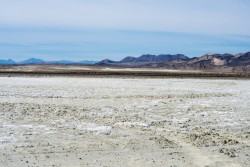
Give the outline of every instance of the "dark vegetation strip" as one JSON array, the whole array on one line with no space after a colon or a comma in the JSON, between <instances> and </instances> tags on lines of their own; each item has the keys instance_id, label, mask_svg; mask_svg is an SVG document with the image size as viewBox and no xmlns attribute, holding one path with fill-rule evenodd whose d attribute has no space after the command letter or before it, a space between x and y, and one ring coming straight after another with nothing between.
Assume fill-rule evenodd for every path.
<instances>
[{"instance_id":1,"label":"dark vegetation strip","mask_svg":"<svg viewBox=\"0 0 250 167\"><path fill-rule=\"evenodd\" d=\"M104 71L90 70L86 70L84 71L0 71L0 75L5 76L16 76L20 75L35 76L116 76L114 77L119 76L144 77L207 77L212 78L210 77L215 77L222 78L220 77L229 78L250 78L250 74L236 73L225 73L205 72L199 72L195 73L191 72L171 72L151 71Z\"/></svg>"}]
</instances>

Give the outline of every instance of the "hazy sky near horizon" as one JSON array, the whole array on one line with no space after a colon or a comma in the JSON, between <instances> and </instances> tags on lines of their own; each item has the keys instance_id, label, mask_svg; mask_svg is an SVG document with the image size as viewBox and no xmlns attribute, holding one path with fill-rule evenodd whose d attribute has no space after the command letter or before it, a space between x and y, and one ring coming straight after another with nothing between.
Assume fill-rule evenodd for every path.
<instances>
[{"instance_id":1,"label":"hazy sky near horizon","mask_svg":"<svg viewBox=\"0 0 250 167\"><path fill-rule=\"evenodd\" d=\"M0 59L6 59L10 58L18 61L32 57L40 58L48 60L57 60L61 59L74 60L99 60L107 58L118 60L126 56L139 56L142 54L162 54L167 53L171 54L182 53L191 57L198 56L208 53L236 53L250 51L250 0L0 0Z\"/></svg>"}]
</instances>

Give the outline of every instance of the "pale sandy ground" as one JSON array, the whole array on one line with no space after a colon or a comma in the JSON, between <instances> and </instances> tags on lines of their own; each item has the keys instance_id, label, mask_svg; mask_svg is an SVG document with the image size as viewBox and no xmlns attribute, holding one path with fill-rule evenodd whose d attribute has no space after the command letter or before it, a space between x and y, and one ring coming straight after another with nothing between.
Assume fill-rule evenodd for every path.
<instances>
[{"instance_id":1,"label":"pale sandy ground","mask_svg":"<svg viewBox=\"0 0 250 167\"><path fill-rule=\"evenodd\" d=\"M80 166L149 166L185 167L194 166L211 167L250 166L250 80L221 80L199 79L148 79L82 78L10 78L0 77L0 167L65 166L69 167Z\"/></svg>"},{"instance_id":2,"label":"pale sandy ground","mask_svg":"<svg viewBox=\"0 0 250 167\"><path fill-rule=\"evenodd\" d=\"M205 72L206 71L194 70L176 70L168 69L150 68L119 68L121 69L117 68L111 68L105 67L107 68L103 68L102 70L111 71L146 71L150 72L154 71L161 72L172 72L183 73L188 72L186 73L190 72L197 73L201 72Z\"/></svg>"},{"instance_id":3,"label":"pale sandy ground","mask_svg":"<svg viewBox=\"0 0 250 167\"><path fill-rule=\"evenodd\" d=\"M198 73L202 72L206 73L206 71L194 70L173 70L169 69L151 68L120 68L110 67L92 66L80 66L74 65L70 66L56 65L28 65L26 66L12 66L7 68L5 67L1 67L0 65L0 71L28 71L26 72L33 71L56 71L61 70L66 72L69 71L86 71L90 70L103 71L135 71L154 72L167 72L186 73L190 73L190 72L194 73Z\"/></svg>"}]
</instances>

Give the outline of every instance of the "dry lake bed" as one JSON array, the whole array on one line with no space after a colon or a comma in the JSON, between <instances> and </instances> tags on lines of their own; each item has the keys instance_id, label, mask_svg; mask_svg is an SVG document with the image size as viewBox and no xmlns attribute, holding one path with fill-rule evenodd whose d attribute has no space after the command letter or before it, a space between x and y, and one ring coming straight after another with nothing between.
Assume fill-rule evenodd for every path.
<instances>
[{"instance_id":1,"label":"dry lake bed","mask_svg":"<svg viewBox=\"0 0 250 167\"><path fill-rule=\"evenodd\" d=\"M136 78L108 78L38 77L0 77L0 167L51 167L106 166L134 166L175 167L191 167L195 166L208 167L250 167L250 80L232 79L174 79L168 78L164 79Z\"/></svg>"}]
</instances>

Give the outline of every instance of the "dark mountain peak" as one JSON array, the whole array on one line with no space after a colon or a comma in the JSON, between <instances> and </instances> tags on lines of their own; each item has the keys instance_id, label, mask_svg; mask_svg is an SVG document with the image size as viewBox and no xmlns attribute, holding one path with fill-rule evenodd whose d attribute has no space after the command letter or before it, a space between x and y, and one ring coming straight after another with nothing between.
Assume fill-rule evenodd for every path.
<instances>
[{"instance_id":1,"label":"dark mountain peak","mask_svg":"<svg viewBox=\"0 0 250 167\"><path fill-rule=\"evenodd\" d=\"M126 57L119 62L121 63L126 63L135 61L137 59L134 57L133 57L130 56Z\"/></svg>"},{"instance_id":2,"label":"dark mountain peak","mask_svg":"<svg viewBox=\"0 0 250 167\"><path fill-rule=\"evenodd\" d=\"M182 54L177 54L173 55L169 55L170 58L171 56L171 60L189 60L190 58Z\"/></svg>"},{"instance_id":3,"label":"dark mountain peak","mask_svg":"<svg viewBox=\"0 0 250 167\"><path fill-rule=\"evenodd\" d=\"M148 54L144 54L139 57L140 59L140 57L145 58L151 58L156 57L156 55Z\"/></svg>"},{"instance_id":4,"label":"dark mountain peak","mask_svg":"<svg viewBox=\"0 0 250 167\"><path fill-rule=\"evenodd\" d=\"M155 60L156 56L154 55L149 54L146 54L142 55L140 57L136 58L135 62L151 62Z\"/></svg>"},{"instance_id":5,"label":"dark mountain peak","mask_svg":"<svg viewBox=\"0 0 250 167\"><path fill-rule=\"evenodd\" d=\"M243 56L249 56L250 54L250 52L247 52L242 55Z\"/></svg>"},{"instance_id":6,"label":"dark mountain peak","mask_svg":"<svg viewBox=\"0 0 250 167\"><path fill-rule=\"evenodd\" d=\"M188 60L189 58L187 56L180 54L173 55L169 54L161 54L157 56L153 55L147 55L148 58L151 58L151 61L154 62L162 62L176 60Z\"/></svg>"},{"instance_id":7,"label":"dark mountain peak","mask_svg":"<svg viewBox=\"0 0 250 167\"><path fill-rule=\"evenodd\" d=\"M246 52L246 53L238 55L237 57L236 55L236 59L239 60L250 61L250 52Z\"/></svg>"},{"instance_id":8,"label":"dark mountain peak","mask_svg":"<svg viewBox=\"0 0 250 167\"><path fill-rule=\"evenodd\" d=\"M97 63L95 64L97 65L106 65L116 63L116 62L109 59L105 59Z\"/></svg>"},{"instance_id":9,"label":"dark mountain peak","mask_svg":"<svg viewBox=\"0 0 250 167\"><path fill-rule=\"evenodd\" d=\"M106 59L96 64L102 64L100 65L115 63L134 63L132 64L141 63L161 63L174 60L177 61L181 60L181 61L185 60L184 61L191 59L190 58L182 54L170 55L172 54L164 54L156 55L148 54L144 54L139 57L138 58L129 56L125 58L118 62L116 62Z\"/></svg>"}]
</instances>

